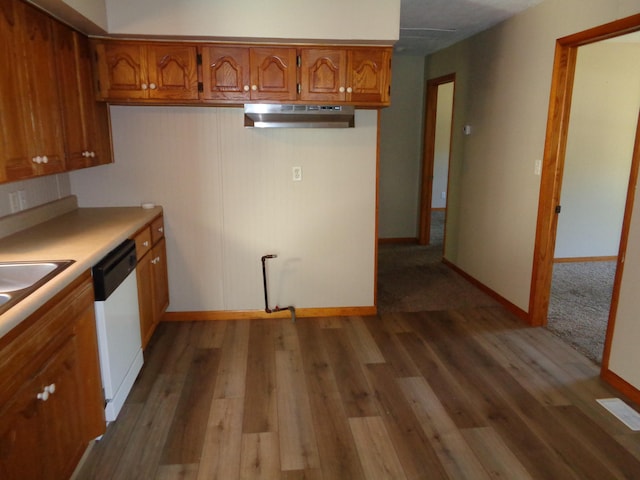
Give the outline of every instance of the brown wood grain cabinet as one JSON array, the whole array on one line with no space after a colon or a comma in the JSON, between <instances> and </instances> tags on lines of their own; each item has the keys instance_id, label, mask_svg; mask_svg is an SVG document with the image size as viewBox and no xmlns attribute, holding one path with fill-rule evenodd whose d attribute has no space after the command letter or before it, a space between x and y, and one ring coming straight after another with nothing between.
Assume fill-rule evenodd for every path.
<instances>
[{"instance_id":1,"label":"brown wood grain cabinet","mask_svg":"<svg viewBox=\"0 0 640 480\"><path fill-rule=\"evenodd\" d=\"M360 105L388 105L390 100L390 70L391 48L371 48L367 47L339 48L300 48L301 67L300 77L301 79L300 100L325 102L330 101L341 103L345 102Z\"/></svg>"},{"instance_id":2,"label":"brown wood grain cabinet","mask_svg":"<svg viewBox=\"0 0 640 480\"><path fill-rule=\"evenodd\" d=\"M142 344L144 350L169 304L169 296L167 267L166 244L164 236L164 226L163 217L159 216L137 233L134 237L138 261L136 271Z\"/></svg>"},{"instance_id":3,"label":"brown wood grain cabinet","mask_svg":"<svg viewBox=\"0 0 640 480\"><path fill-rule=\"evenodd\" d=\"M100 100L145 100L149 101L198 100L197 53L195 44L176 43L163 43L127 42L111 41L95 41L94 46L97 58L98 94Z\"/></svg>"},{"instance_id":4,"label":"brown wood grain cabinet","mask_svg":"<svg viewBox=\"0 0 640 480\"><path fill-rule=\"evenodd\" d=\"M62 292L0 339L0 478L64 479L69 478L90 441L104 432L105 425L93 304L93 288L90 273L86 272Z\"/></svg>"},{"instance_id":5,"label":"brown wood grain cabinet","mask_svg":"<svg viewBox=\"0 0 640 480\"><path fill-rule=\"evenodd\" d=\"M236 105L249 102L300 103L316 102L326 104L335 103L369 107L387 106L390 102L390 64L392 51L390 47L295 46L287 45L251 45L218 43L196 44L179 42L158 44L146 41L123 42L105 39L94 40L99 81L98 99L115 103L197 104L202 105ZM167 63L167 78L174 78L173 83L190 95L162 95L159 82L149 83L149 72L158 70L150 59L149 50L156 49L155 63L164 58L161 50L172 47L183 54L182 59ZM195 79L192 62L196 62Z\"/></svg>"},{"instance_id":6,"label":"brown wood grain cabinet","mask_svg":"<svg viewBox=\"0 0 640 480\"><path fill-rule=\"evenodd\" d=\"M18 0L3 0L0 4L0 42L1 46L0 61L3 66L0 75L0 116L2 148L0 153L1 181L11 181L64 171L64 147L56 68L57 59L55 53L52 27L54 20L38 10Z\"/></svg>"},{"instance_id":7,"label":"brown wood grain cabinet","mask_svg":"<svg viewBox=\"0 0 640 480\"><path fill-rule=\"evenodd\" d=\"M91 56L88 38L60 23L55 22L53 28L56 52L62 109L64 123L66 156L65 163L66 171L111 163L112 156L108 104L96 101L93 88L93 78Z\"/></svg>"}]
</instances>

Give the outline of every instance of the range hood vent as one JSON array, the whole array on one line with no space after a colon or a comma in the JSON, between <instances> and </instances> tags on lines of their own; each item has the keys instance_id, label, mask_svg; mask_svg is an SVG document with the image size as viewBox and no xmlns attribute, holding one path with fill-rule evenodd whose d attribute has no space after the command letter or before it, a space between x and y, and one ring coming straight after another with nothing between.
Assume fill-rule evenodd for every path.
<instances>
[{"instance_id":1,"label":"range hood vent","mask_svg":"<svg viewBox=\"0 0 640 480\"><path fill-rule=\"evenodd\" d=\"M280 104L244 104L244 126L260 128L354 128L355 110L354 106L304 105Z\"/></svg>"}]
</instances>

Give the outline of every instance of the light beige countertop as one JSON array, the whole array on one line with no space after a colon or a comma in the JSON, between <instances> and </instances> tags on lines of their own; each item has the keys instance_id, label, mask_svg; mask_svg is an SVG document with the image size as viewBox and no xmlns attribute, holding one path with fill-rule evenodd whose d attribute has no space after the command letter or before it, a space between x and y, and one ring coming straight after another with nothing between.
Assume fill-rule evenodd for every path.
<instances>
[{"instance_id":1,"label":"light beige countertop","mask_svg":"<svg viewBox=\"0 0 640 480\"><path fill-rule=\"evenodd\" d=\"M77 208L0 239L0 262L13 261L41 261L72 260L76 261L44 285L0 315L0 337L8 332L68 285L76 278L101 260L105 255L162 213L162 207L146 209L139 207L107 207L103 208Z\"/></svg>"}]
</instances>

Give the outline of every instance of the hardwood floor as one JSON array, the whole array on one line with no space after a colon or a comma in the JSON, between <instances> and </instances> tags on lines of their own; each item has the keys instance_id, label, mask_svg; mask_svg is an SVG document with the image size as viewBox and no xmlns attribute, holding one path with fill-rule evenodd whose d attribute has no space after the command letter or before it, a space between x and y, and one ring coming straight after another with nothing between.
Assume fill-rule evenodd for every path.
<instances>
[{"instance_id":1,"label":"hardwood floor","mask_svg":"<svg viewBox=\"0 0 640 480\"><path fill-rule=\"evenodd\" d=\"M79 479L326 479L583 479L640 478L640 432L633 432L596 403L594 399L619 396L599 379L597 367L544 329L527 328L500 307L480 307L467 310L389 314L378 317L361 317L284 320L275 319L250 321L162 323L147 349L145 366L117 421L111 424L102 440L95 443L75 477Z\"/></svg>"}]
</instances>

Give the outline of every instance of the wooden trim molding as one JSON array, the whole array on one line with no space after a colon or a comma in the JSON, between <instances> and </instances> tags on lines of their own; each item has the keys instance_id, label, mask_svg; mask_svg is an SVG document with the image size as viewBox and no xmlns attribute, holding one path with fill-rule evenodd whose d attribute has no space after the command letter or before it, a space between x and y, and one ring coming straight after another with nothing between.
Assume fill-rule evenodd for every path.
<instances>
[{"instance_id":1,"label":"wooden trim molding","mask_svg":"<svg viewBox=\"0 0 640 480\"><path fill-rule=\"evenodd\" d=\"M442 262L476 287L497 301L509 311L526 323L528 323L529 316L527 312L509 301L496 292L485 285L449 261L443 258Z\"/></svg>"},{"instance_id":2,"label":"wooden trim molding","mask_svg":"<svg viewBox=\"0 0 640 480\"><path fill-rule=\"evenodd\" d=\"M382 238L378 239L378 244L419 244L418 239L414 237L396 237L394 238Z\"/></svg>"},{"instance_id":3,"label":"wooden trim molding","mask_svg":"<svg viewBox=\"0 0 640 480\"><path fill-rule=\"evenodd\" d=\"M601 378L621 393L637 404L640 404L640 390L635 387L611 371L607 369L601 371Z\"/></svg>"},{"instance_id":4,"label":"wooden trim molding","mask_svg":"<svg viewBox=\"0 0 640 480\"><path fill-rule=\"evenodd\" d=\"M286 310L270 314L267 313L263 310L226 310L222 311L197 311L175 312L165 312L161 321L206 321L256 319L279 318L290 318L290 312ZM316 308L304 308L296 309L296 317L301 318L332 317L345 316L373 316L377 314L377 306L360 306L358 307L338 307Z\"/></svg>"},{"instance_id":5,"label":"wooden trim molding","mask_svg":"<svg viewBox=\"0 0 640 480\"><path fill-rule=\"evenodd\" d=\"M616 256L590 256L588 257L564 257L554 258L553 261L555 263L578 263L595 262L612 261L616 261L618 257Z\"/></svg>"}]
</instances>

